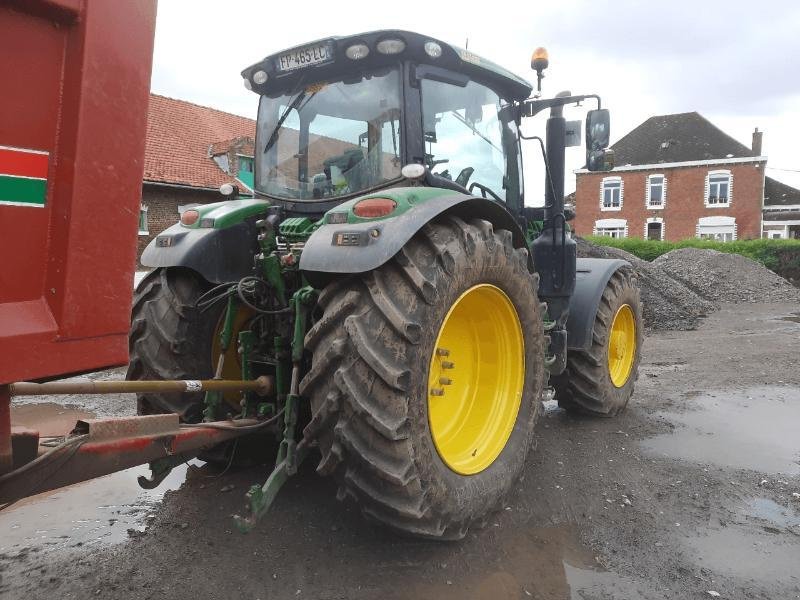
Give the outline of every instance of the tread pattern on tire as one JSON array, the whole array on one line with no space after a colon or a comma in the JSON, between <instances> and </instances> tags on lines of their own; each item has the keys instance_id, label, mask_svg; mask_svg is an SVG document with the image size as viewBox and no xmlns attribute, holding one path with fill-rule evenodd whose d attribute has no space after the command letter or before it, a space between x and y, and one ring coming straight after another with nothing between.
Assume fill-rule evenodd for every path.
<instances>
[{"instance_id":1,"label":"tread pattern on tire","mask_svg":"<svg viewBox=\"0 0 800 600\"><path fill-rule=\"evenodd\" d=\"M500 502L519 473L509 473L496 484L503 489L487 490L484 504L444 512L442 497L447 491L430 484L425 465L433 459L414 443L409 429L428 417L408 410L412 378L428 375L412 374L410 365L418 351L423 331L420 314L436 302L444 277L459 282L455 256L462 252L470 262L483 261L493 265L502 253L505 266L512 262L517 285L528 286L533 297L535 321L528 341L544 356L544 340L535 292L539 277L527 270L527 249L513 248L511 232L494 230L489 222L476 220L469 223L451 215L423 228L395 257L379 269L327 287L318 298L323 315L306 335L306 347L314 351L312 367L300 384L300 393L311 400L313 417L303 432L307 441L317 441L322 455L317 472L338 477L338 498L354 498L366 516L403 533L432 538L462 538L470 524ZM530 426L531 433L536 419L544 376L542 365L531 365L531 377L536 377L538 388L532 391L534 405ZM532 441L527 438L525 452Z\"/></svg>"},{"instance_id":2,"label":"tread pattern on tire","mask_svg":"<svg viewBox=\"0 0 800 600\"><path fill-rule=\"evenodd\" d=\"M602 295L593 326L591 348L586 351L570 350L565 372L552 378L559 406L568 411L606 417L614 416L625 409L632 394L635 382L638 378L638 367L641 349L643 327L640 294L632 268L626 266L616 271L610 279ZM617 388L611 383L607 363L607 336L617 308L621 300L630 305L635 315L637 349L629 380L622 388Z\"/></svg>"},{"instance_id":3,"label":"tread pattern on tire","mask_svg":"<svg viewBox=\"0 0 800 600\"><path fill-rule=\"evenodd\" d=\"M204 281L190 270L169 268L154 270L142 281L134 297L129 345L130 361L126 376L128 380L155 379L159 380L207 377L211 375L210 350L207 361L202 361L197 354L197 345L210 327L214 325L213 316L200 320L194 301L205 290ZM137 398L139 414L178 413L184 422L198 422L202 419L203 397L202 393L188 394L140 394Z\"/></svg>"}]
</instances>

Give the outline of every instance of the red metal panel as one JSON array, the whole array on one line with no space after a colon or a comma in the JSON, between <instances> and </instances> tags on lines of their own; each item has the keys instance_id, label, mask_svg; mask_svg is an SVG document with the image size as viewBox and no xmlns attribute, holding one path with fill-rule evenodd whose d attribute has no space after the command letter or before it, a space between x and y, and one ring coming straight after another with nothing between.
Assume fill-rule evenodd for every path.
<instances>
[{"instance_id":1,"label":"red metal panel","mask_svg":"<svg viewBox=\"0 0 800 600\"><path fill-rule=\"evenodd\" d=\"M0 160L15 176L40 177L46 160L47 193L44 206L0 203L0 384L22 379L46 378L125 363L143 167L144 143L155 18L155 0L112 2L101 0L41 0L0 6L0 80L6 93L0 94L0 147L34 150L48 154L4 154Z\"/></svg>"}]
</instances>

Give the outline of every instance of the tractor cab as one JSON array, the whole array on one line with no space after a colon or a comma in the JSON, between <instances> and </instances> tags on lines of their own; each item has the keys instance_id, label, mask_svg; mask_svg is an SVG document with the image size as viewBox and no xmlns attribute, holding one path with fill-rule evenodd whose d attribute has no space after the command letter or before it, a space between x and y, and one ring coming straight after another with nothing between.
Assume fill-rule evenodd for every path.
<instances>
[{"instance_id":1,"label":"tractor cab","mask_svg":"<svg viewBox=\"0 0 800 600\"><path fill-rule=\"evenodd\" d=\"M402 166L418 163L426 168L426 184L474 194L507 203L510 208L522 206L522 181L517 114L508 108L525 100L532 91L530 84L498 66L471 53L426 36L403 31L380 31L342 38L325 39L269 56L242 72L247 87L260 95L256 136L255 191L300 213L321 213L353 196L403 184Z\"/></svg>"}]
</instances>

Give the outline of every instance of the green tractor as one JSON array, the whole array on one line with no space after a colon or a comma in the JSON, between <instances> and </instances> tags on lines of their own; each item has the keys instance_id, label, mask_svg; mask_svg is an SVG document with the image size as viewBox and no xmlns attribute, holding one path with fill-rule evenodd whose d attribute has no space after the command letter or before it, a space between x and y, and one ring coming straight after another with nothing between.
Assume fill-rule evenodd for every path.
<instances>
[{"instance_id":1,"label":"green tractor","mask_svg":"<svg viewBox=\"0 0 800 600\"><path fill-rule=\"evenodd\" d=\"M526 81L475 54L420 34L392 30L321 40L270 56L243 71L245 86L260 96L255 147L255 198L227 200L185 211L180 222L158 235L141 257L153 270L137 288L132 321L128 379L271 378L274 391L264 398L253 394L143 394L137 400L140 414L177 412L185 422L247 419L249 436L208 452L209 459L226 462L245 452L276 453L276 467L265 484L249 490L249 513L237 521L246 530L266 511L279 488L311 451L320 455L317 472L337 478L340 499L353 498L367 517L405 533L432 538L457 539L499 504L512 487L535 440L535 425L542 401L554 397L565 410L609 416L625 408L636 380L643 332L639 292L631 265L621 260L577 259L563 203L565 147L580 137L580 122L567 124L562 108L587 100L598 103L586 118L587 168L610 169L609 116L596 95L541 98ZM542 208L524 207L520 121L549 110L546 141L537 138L546 159L545 203ZM531 61L540 82L548 58L540 48ZM171 464L152 465L164 474Z\"/></svg>"}]
</instances>

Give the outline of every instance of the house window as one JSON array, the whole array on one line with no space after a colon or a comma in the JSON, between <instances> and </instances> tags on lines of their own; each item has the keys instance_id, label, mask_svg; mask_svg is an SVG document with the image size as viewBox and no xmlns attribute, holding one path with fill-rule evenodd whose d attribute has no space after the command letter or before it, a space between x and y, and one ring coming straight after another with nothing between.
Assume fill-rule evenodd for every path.
<instances>
[{"instance_id":1,"label":"house window","mask_svg":"<svg viewBox=\"0 0 800 600\"><path fill-rule=\"evenodd\" d=\"M602 180L600 195L600 200L601 210L621 210L623 201L623 180L619 177L607 177Z\"/></svg>"},{"instance_id":2,"label":"house window","mask_svg":"<svg viewBox=\"0 0 800 600\"><path fill-rule=\"evenodd\" d=\"M645 229L644 233L645 239L663 241L664 239L664 225L663 218L648 218L645 224Z\"/></svg>"},{"instance_id":3,"label":"house window","mask_svg":"<svg viewBox=\"0 0 800 600\"><path fill-rule=\"evenodd\" d=\"M141 235L149 235L148 222L148 207L142 204L140 207L139 219L138 232Z\"/></svg>"},{"instance_id":4,"label":"house window","mask_svg":"<svg viewBox=\"0 0 800 600\"><path fill-rule=\"evenodd\" d=\"M593 230L593 235L617 238L625 238L628 234L628 230L627 221L624 219L602 219L596 221Z\"/></svg>"},{"instance_id":5,"label":"house window","mask_svg":"<svg viewBox=\"0 0 800 600\"><path fill-rule=\"evenodd\" d=\"M241 155L237 155L238 163L238 171L237 178L248 187L252 189L254 186L254 164L253 157L250 157Z\"/></svg>"},{"instance_id":6,"label":"house window","mask_svg":"<svg viewBox=\"0 0 800 600\"><path fill-rule=\"evenodd\" d=\"M646 195L646 207L653 209L659 209L664 208L666 197L666 180L664 175L658 174L648 176Z\"/></svg>"},{"instance_id":7,"label":"house window","mask_svg":"<svg viewBox=\"0 0 800 600\"><path fill-rule=\"evenodd\" d=\"M706 189L705 200L706 206L711 207L729 206L731 201L732 191L732 176L730 171L724 170L718 171L710 171L706 178Z\"/></svg>"},{"instance_id":8,"label":"house window","mask_svg":"<svg viewBox=\"0 0 800 600\"><path fill-rule=\"evenodd\" d=\"M708 239L726 242L736 240L737 228L734 217L721 217L703 217L698 220L697 231L697 237L703 239Z\"/></svg>"}]
</instances>

